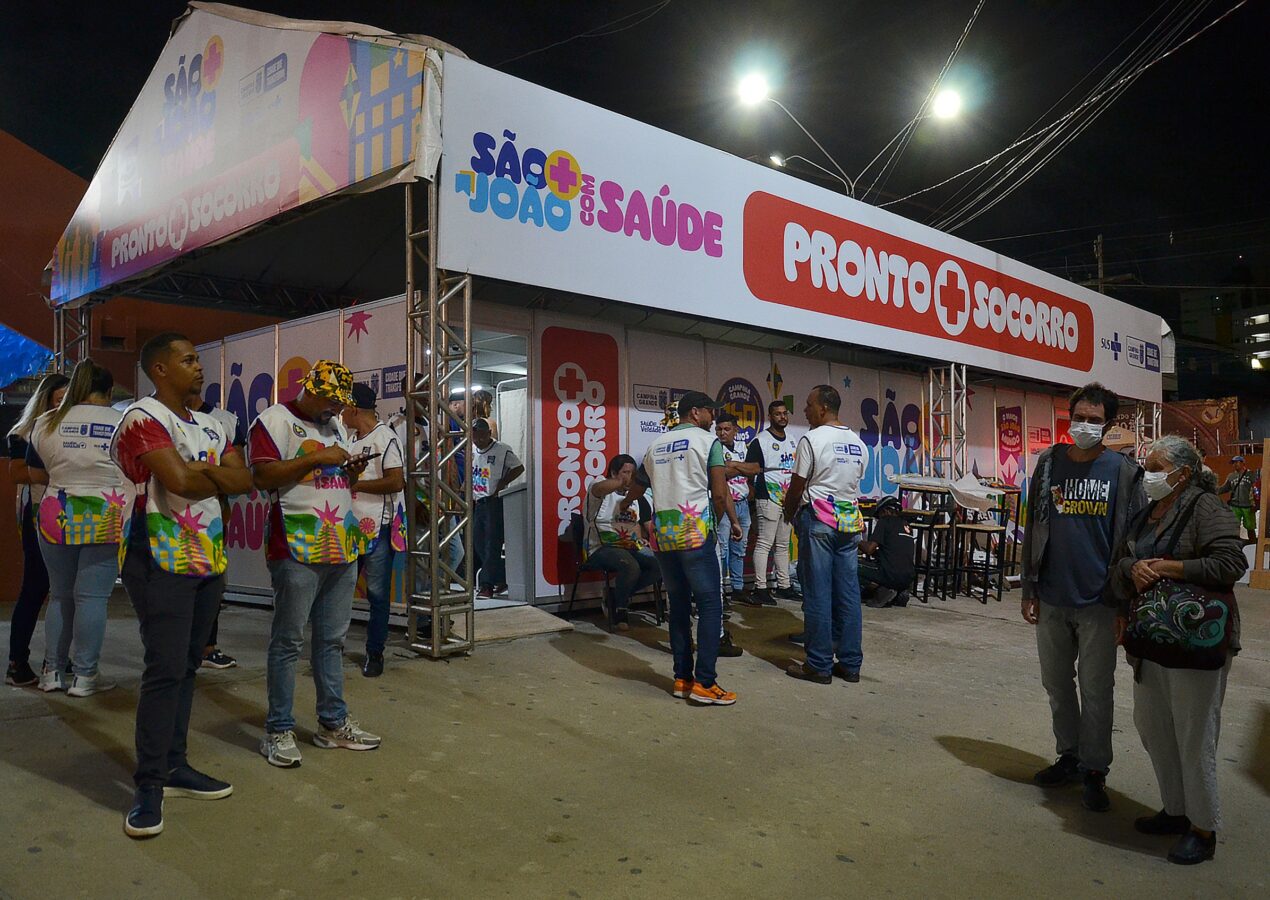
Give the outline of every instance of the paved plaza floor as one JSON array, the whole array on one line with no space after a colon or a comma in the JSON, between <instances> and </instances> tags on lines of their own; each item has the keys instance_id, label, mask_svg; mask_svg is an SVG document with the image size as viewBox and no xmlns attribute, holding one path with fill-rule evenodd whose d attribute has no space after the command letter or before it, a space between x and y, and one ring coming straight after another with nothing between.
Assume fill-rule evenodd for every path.
<instances>
[{"instance_id":1,"label":"paved plaza floor","mask_svg":"<svg viewBox=\"0 0 1270 900\"><path fill-rule=\"evenodd\" d=\"M664 631L642 623L626 634L606 635L584 616L574 632L481 646L472 657L440 662L409 658L393 647L382 679L363 679L356 667L365 633L355 624L347 644L346 693L354 716L385 740L375 752L322 751L311 744L314 688L303 666L296 706L304 764L295 770L272 769L256 751L265 709L264 661L268 612L232 606L221 615L221 645L242 662L238 669L200 674L192 727L191 761L234 784L234 795L219 802L172 800L165 805L166 831L150 842L129 841L120 827L131 797L132 733L141 646L127 601L115 594L101 668L120 687L87 700L0 687L0 898L121 897L843 897L863 895L978 897L1270 897L1265 837L1270 831L1270 594L1241 589L1245 648L1232 667L1218 756L1226 820L1215 862L1187 869L1165 862L1169 839L1137 835L1132 820L1160 806L1152 770L1132 723L1132 675L1124 664L1118 671L1110 813L1084 811L1077 787L1046 793L1031 784L1031 774L1052 760L1053 742L1031 628L1018 617L1017 594L984 606L966 598L897 610L866 610L864 671L861 683L823 686L788 679L782 669L800 654L783 636L800 628L798 608L737 609L732 628L746 656L720 661L721 682L741 696L732 708L700 708L673 699Z\"/></svg>"}]
</instances>

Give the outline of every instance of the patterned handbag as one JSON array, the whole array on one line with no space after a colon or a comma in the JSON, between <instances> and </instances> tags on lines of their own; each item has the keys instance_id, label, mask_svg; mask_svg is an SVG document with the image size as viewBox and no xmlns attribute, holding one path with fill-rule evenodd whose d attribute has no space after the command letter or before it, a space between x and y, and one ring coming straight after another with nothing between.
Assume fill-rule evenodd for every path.
<instances>
[{"instance_id":1,"label":"patterned handbag","mask_svg":"<svg viewBox=\"0 0 1270 900\"><path fill-rule=\"evenodd\" d=\"M1222 668L1225 664L1238 611L1233 590L1210 589L1173 579L1161 579L1148 590L1136 596L1130 606L1129 623L1124 634L1124 647L1130 656L1148 660L1168 668L1214 670ZM1198 501L1193 501L1180 516L1162 558L1170 559Z\"/></svg>"}]
</instances>

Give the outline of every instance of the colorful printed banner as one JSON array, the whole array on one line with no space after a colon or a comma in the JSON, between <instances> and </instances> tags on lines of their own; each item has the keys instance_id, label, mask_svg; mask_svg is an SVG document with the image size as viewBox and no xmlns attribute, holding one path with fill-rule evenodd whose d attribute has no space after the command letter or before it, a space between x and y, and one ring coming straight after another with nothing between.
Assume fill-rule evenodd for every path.
<instances>
[{"instance_id":1,"label":"colorful printed banner","mask_svg":"<svg viewBox=\"0 0 1270 900\"><path fill-rule=\"evenodd\" d=\"M195 9L179 23L115 138L56 249L52 270L51 303L61 305L246 229L284 211L410 164L419 153L425 125L425 51L403 49L336 35L265 27Z\"/></svg>"},{"instance_id":2,"label":"colorful printed banner","mask_svg":"<svg viewBox=\"0 0 1270 900\"><path fill-rule=\"evenodd\" d=\"M1022 471L1023 454L1023 410L1021 406L1009 406L997 408L997 428L999 467L1000 478L1009 484L1020 485L1026 473Z\"/></svg>"},{"instance_id":3,"label":"colorful printed banner","mask_svg":"<svg viewBox=\"0 0 1270 900\"><path fill-rule=\"evenodd\" d=\"M1161 318L883 210L525 82L464 59L446 58L439 262L449 269L855 345L900 349L915 355L1069 386L1099 380L1127 396L1159 401ZM1136 352L1124 350L1131 334Z\"/></svg>"}]
</instances>

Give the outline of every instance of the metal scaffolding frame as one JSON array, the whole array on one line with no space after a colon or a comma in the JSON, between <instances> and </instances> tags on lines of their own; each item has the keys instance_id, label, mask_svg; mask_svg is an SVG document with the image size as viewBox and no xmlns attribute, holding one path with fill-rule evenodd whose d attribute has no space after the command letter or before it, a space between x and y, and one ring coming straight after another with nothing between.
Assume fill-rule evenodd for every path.
<instances>
[{"instance_id":1,"label":"metal scaffolding frame","mask_svg":"<svg viewBox=\"0 0 1270 900\"><path fill-rule=\"evenodd\" d=\"M443 272L437 268L438 195L434 182L412 182L405 184L406 292L408 313L406 398L408 441L406 452L408 639L411 647L435 659L474 649L473 503L470 472L461 471L473 457L469 418L451 415L447 401L453 391L470 397L472 381L471 310L472 276ZM457 569L447 548L457 537L464 553Z\"/></svg>"},{"instance_id":2,"label":"metal scaffolding frame","mask_svg":"<svg viewBox=\"0 0 1270 900\"><path fill-rule=\"evenodd\" d=\"M925 427L926 434L925 475L959 480L969 469L966 430L967 410L966 365L954 363L946 366L932 367L928 375Z\"/></svg>"},{"instance_id":3,"label":"metal scaffolding frame","mask_svg":"<svg viewBox=\"0 0 1270 900\"><path fill-rule=\"evenodd\" d=\"M73 308L60 307L54 310L53 363L54 370L68 374L73 365L89 355L91 326L91 301L87 300Z\"/></svg>"},{"instance_id":4,"label":"metal scaffolding frame","mask_svg":"<svg viewBox=\"0 0 1270 900\"><path fill-rule=\"evenodd\" d=\"M1144 463L1152 445L1161 435L1161 404L1138 402L1135 407L1135 456L1139 463Z\"/></svg>"}]
</instances>

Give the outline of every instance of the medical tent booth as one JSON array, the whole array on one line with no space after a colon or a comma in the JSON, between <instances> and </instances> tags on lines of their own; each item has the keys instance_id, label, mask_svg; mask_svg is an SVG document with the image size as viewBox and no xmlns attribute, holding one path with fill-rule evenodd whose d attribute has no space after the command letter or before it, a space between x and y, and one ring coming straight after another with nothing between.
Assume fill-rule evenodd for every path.
<instances>
[{"instance_id":1,"label":"medical tent booth","mask_svg":"<svg viewBox=\"0 0 1270 900\"><path fill-rule=\"evenodd\" d=\"M863 493L894 494L903 475L976 476L1022 486L1039 450L1066 437L1066 394L1095 380L1138 402L1130 428L1140 442L1153 439L1170 350L1161 318L869 205L479 65L440 41L349 24L300 22L216 4L192 3L173 33L56 249L49 288L58 323L55 351L64 364L87 353L94 315L108 316L112 295L273 314L280 324L201 347L209 400L237 414L242 429L269 404L294 398L300 378L317 358L339 359L379 393L381 416L402 428L406 452L409 552L400 555L394 595L414 647L434 656L470 650L475 632L470 479L453 474L472 457L468 424L446 407L449 396L485 388L495 397L492 417L527 469L505 496L506 555L510 601L555 608L566 600L577 576L568 523L617 452L640 456L661 433L664 408L686 389L704 389L737 415L747 439L766 427L767 404L778 398L790 405L796 435L804 396L815 384L833 384L843 396L842 420L859 431L870 452ZM271 602L263 554L266 495L235 497L226 526L230 590L252 602ZM446 546L454 539L467 546L459 564Z\"/></svg>"}]
</instances>

